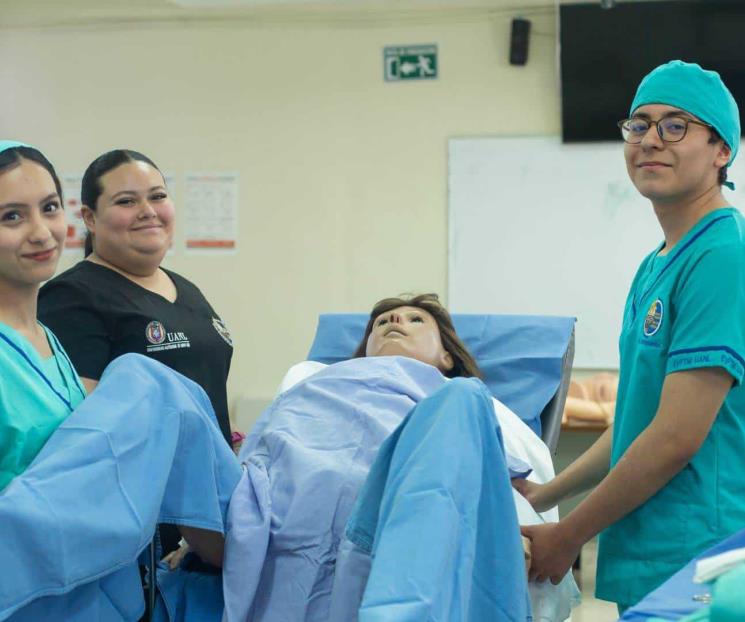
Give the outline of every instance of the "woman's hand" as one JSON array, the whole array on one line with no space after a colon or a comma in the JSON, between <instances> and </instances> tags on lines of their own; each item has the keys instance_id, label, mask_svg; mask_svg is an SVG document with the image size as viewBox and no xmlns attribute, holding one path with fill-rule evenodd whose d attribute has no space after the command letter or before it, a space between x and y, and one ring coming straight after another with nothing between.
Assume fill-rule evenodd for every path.
<instances>
[{"instance_id":1,"label":"woman's hand","mask_svg":"<svg viewBox=\"0 0 745 622\"><path fill-rule=\"evenodd\" d=\"M538 513L543 512L554 506L555 504L548 494L547 484L537 484L526 479L516 478L511 480L512 485L531 505Z\"/></svg>"},{"instance_id":2,"label":"woman's hand","mask_svg":"<svg viewBox=\"0 0 745 622\"><path fill-rule=\"evenodd\" d=\"M186 555L191 549L184 539L182 543L178 549L173 551L164 557L162 561L168 564L170 570L174 570L178 568Z\"/></svg>"}]
</instances>

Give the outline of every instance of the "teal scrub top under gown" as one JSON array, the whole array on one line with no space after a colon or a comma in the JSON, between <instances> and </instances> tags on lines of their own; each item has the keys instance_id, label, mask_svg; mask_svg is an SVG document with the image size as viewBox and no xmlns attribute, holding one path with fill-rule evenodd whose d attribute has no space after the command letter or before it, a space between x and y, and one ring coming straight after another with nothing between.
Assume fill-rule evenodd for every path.
<instances>
[{"instance_id":1,"label":"teal scrub top under gown","mask_svg":"<svg viewBox=\"0 0 745 622\"><path fill-rule=\"evenodd\" d=\"M745 392L742 383L745 366L745 218L734 208L723 208L706 215L665 256L659 256L659 248L644 260L634 280L626 304L620 341L620 377L610 466L614 467L627 449L655 417L664 380L668 373L707 367L723 367L735 380L703 445L686 466L654 496L600 535L596 596L627 605L634 604L699 553L745 526L745 470L742 456L745 445Z\"/></svg>"},{"instance_id":2,"label":"teal scrub top under gown","mask_svg":"<svg viewBox=\"0 0 745 622\"><path fill-rule=\"evenodd\" d=\"M53 356L43 359L27 339L11 327L0 322L0 491L27 468L51 435L61 423L85 397L85 393L72 364L54 335L44 327Z\"/></svg>"}]
</instances>

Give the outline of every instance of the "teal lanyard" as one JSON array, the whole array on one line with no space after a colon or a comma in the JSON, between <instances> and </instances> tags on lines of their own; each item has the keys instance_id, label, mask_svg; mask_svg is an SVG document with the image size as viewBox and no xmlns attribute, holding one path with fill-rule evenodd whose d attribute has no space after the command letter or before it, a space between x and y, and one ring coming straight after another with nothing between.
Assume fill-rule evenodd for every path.
<instances>
[{"instance_id":1,"label":"teal lanyard","mask_svg":"<svg viewBox=\"0 0 745 622\"><path fill-rule=\"evenodd\" d=\"M20 355L37 374L55 395L63 402L70 412L74 411L71 401L65 398L53 385L49 379L42 370L38 368L27 354L23 350L10 340L7 336L0 332L0 338L5 341L8 345ZM69 367L73 374L78 390L85 396L85 392L81 387L70 361L66 354L63 350L58 350L56 342L53 346L50 342L53 355L56 359L58 352L62 353ZM45 330L45 335L48 335Z\"/></svg>"}]
</instances>

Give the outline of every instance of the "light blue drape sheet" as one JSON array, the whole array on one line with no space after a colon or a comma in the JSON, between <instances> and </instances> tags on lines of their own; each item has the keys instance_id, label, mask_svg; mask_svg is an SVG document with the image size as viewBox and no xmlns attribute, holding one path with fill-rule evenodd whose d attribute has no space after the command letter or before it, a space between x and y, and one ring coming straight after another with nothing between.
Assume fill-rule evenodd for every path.
<instances>
[{"instance_id":1,"label":"light blue drape sheet","mask_svg":"<svg viewBox=\"0 0 745 622\"><path fill-rule=\"evenodd\" d=\"M114 622L138 620L144 605L136 559L152 538L156 523L169 522L223 532L228 502L241 474L240 465L220 434L208 397L200 387L166 367L141 355L127 354L111 362L95 391L62 423L27 470L0 493L0 620L19 622L59 621L72 622Z\"/></svg>"},{"instance_id":2,"label":"light blue drape sheet","mask_svg":"<svg viewBox=\"0 0 745 622\"><path fill-rule=\"evenodd\" d=\"M328 367L281 394L263 414L244 443L239 457L247 466L230 503L223 580L226 622L327 622L337 551L354 501L382 442L418 402L447 382L434 367L403 357L354 359Z\"/></svg>"},{"instance_id":3,"label":"light blue drape sheet","mask_svg":"<svg viewBox=\"0 0 745 622\"><path fill-rule=\"evenodd\" d=\"M389 436L417 404L449 382L433 367L401 356L347 360L324 369L280 395L260 419L240 452L246 469L230 503L223 582L225 603L224 622L350 622L332 615L331 606L338 551L353 504L383 441ZM517 535L514 505L510 496L504 514ZM505 456L495 467L506 482ZM490 425L497 425L491 401L487 402ZM352 567L344 571L352 574L365 569ZM522 552L519 564L510 571L520 573ZM503 515L492 515L497 521Z\"/></svg>"},{"instance_id":4,"label":"light blue drape sheet","mask_svg":"<svg viewBox=\"0 0 745 622\"><path fill-rule=\"evenodd\" d=\"M491 398L485 386L476 379L455 379L419 404L383 444L357 500L346 530L353 557L365 552L371 555L372 565L357 619L355 603L364 583L345 546L345 559L337 570L339 582L333 591L332 619L365 622L406 622L416 620L432 622L524 622L529 619L530 608L523 552L500 426L495 418Z\"/></svg>"}]
</instances>

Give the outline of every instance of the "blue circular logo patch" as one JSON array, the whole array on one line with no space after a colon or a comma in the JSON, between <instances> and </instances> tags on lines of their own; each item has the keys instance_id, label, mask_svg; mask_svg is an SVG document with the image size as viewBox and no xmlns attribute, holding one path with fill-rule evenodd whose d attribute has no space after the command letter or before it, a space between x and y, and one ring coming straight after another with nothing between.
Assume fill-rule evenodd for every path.
<instances>
[{"instance_id":1,"label":"blue circular logo patch","mask_svg":"<svg viewBox=\"0 0 745 622\"><path fill-rule=\"evenodd\" d=\"M646 337L651 337L658 331L662 323L664 309L662 301L658 297L650 306L648 310L644 321L643 332Z\"/></svg>"}]
</instances>

